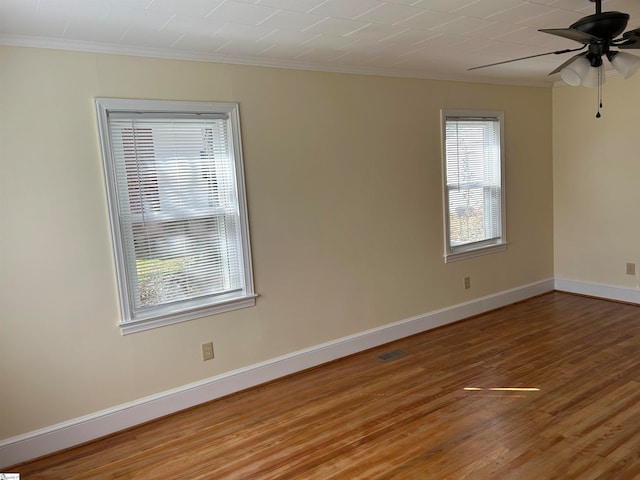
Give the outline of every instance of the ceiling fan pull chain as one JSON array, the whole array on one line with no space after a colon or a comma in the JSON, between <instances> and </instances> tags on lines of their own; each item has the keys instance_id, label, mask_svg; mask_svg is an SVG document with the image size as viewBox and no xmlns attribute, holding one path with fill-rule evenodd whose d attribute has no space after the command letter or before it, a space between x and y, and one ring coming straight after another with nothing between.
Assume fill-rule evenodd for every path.
<instances>
[{"instance_id":1,"label":"ceiling fan pull chain","mask_svg":"<svg viewBox=\"0 0 640 480\"><path fill-rule=\"evenodd\" d=\"M596 118L601 118L600 110L602 107L602 74L603 74L602 70L602 66L598 67L598 107L597 111Z\"/></svg>"}]
</instances>

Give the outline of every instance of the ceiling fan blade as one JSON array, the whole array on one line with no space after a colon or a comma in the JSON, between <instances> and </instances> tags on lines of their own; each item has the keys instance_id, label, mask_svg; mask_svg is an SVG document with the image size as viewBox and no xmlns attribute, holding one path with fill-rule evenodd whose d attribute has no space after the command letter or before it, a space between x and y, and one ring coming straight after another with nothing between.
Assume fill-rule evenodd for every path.
<instances>
[{"instance_id":1,"label":"ceiling fan blade","mask_svg":"<svg viewBox=\"0 0 640 480\"><path fill-rule=\"evenodd\" d=\"M468 69L467 71L470 71L503 64L534 58L549 55L555 54L555 55L567 53L577 51L583 49L587 45L582 45L584 46L578 48L572 49L568 49L543 53L539 54L522 57L517 58L499 62L473 67Z\"/></svg>"},{"instance_id":2,"label":"ceiling fan blade","mask_svg":"<svg viewBox=\"0 0 640 480\"><path fill-rule=\"evenodd\" d=\"M620 49L640 49L640 39L636 40L630 40L626 42L619 44L613 45L616 47Z\"/></svg>"},{"instance_id":3,"label":"ceiling fan blade","mask_svg":"<svg viewBox=\"0 0 640 480\"><path fill-rule=\"evenodd\" d=\"M623 49L640 49L640 27L626 32L622 35L622 39L623 39L620 43L614 42L614 46Z\"/></svg>"},{"instance_id":4,"label":"ceiling fan blade","mask_svg":"<svg viewBox=\"0 0 640 480\"><path fill-rule=\"evenodd\" d=\"M570 58L555 69L547 75L552 75L559 72L564 68L574 61L576 59L581 56L583 56L587 55L587 52L583 52L575 55Z\"/></svg>"},{"instance_id":5,"label":"ceiling fan blade","mask_svg":"<svg viewBox=\"0 0 640 480\"><path fill-rule=\"evenodd\" d=\"M570 28L556 28L552 29L539 29L538 31L555 35L573 40L581 43L585 44L598 43L601 39L595 36L585 32L576 29Z\"/></svg>"},{"instance_id":6,"label":"ceiling fan blade","mask_svg":"<svg viewBox=\"0 0 640 480\"><path fill-rule=\"evenodd\" d=\"M621 36L625 39L634 39L640 38L640 28L636 28L628 31Z\"/></svg>"}]
</instances>

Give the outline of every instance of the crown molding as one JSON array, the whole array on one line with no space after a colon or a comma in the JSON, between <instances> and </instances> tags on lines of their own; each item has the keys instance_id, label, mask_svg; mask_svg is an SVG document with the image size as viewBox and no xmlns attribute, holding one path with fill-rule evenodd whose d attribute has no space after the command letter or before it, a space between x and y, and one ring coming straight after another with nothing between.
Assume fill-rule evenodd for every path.
<instances>
[{"instance_id":1,"label":"crown molding","mask_svg":"<svg viewBox=\"0 0 640 480\"><path fill-rule=\"evenodd\" d=\"M314 71L332 73L337 73L447 81L533 87L553 87L553 82L527 81L510 79L488 78L479 79L472 76L447 74L406 69L369 68L325 63L304 62L264 57L223 55L212 52L202 53L173 49L141 47L119 44L90 42L52 37L43 37L19 35L0 34L0 45L49 49L93 53L133 56L167 59L232 64L239 65Z\"/></svg>"}]
</instances>

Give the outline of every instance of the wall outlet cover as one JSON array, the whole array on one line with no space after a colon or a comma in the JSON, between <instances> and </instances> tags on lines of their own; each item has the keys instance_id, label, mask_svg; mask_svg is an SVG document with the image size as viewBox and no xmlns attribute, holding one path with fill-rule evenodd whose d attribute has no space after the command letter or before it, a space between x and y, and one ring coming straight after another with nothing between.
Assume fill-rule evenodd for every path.
<instances>
[{"instance_id":1,"label":"wall outlet cover","mask_svg":"<svg viewBox=\"0 0 640 480\"><path fill-rule=\"evenodd\" d=\"M212 342L208 342L201 345L202 360L205 361L213 359L214 357L213 343Z\"/></svg>"}]
</instances>

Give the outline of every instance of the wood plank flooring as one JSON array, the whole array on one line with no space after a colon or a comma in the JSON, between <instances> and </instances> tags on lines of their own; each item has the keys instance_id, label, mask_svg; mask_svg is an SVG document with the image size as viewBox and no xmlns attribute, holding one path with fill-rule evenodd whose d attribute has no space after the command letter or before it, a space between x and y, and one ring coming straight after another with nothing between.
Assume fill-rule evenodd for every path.
<instances>
[{"instance_id":1,"label":"wood plank flooring","mask_svg":"<svg viewBox=\"0 0 640 480\"><path fill-rule=\"evenodd\" d=\"M362 353L185 411L12 469L22 474L22 479L380 479L640 479L640 307L562 293L554 292ZM377 356L400 349L407 354L383 362Z\"/></svg>"}]
</instances>

